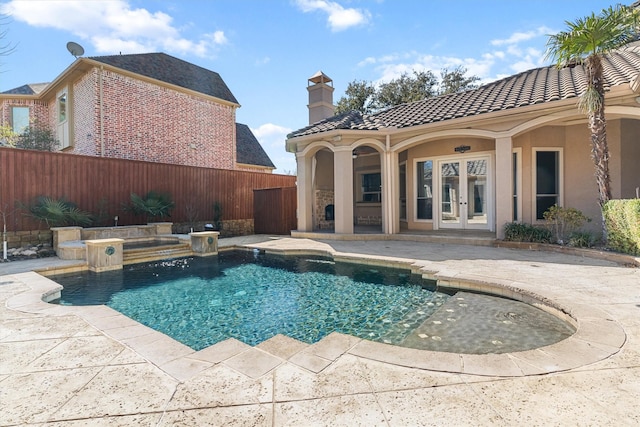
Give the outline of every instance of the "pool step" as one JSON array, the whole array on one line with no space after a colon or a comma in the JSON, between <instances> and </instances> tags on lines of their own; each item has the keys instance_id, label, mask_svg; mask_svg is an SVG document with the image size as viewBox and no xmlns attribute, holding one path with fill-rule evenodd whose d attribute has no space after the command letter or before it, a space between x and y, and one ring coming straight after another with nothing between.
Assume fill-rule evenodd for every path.
<instances>
[{"instance_id":1,"label":"pool step","mask_svg":"<svg viewBox=\"0 0 640 427\"><path fill-rule=\"evenodd\" d=\"M157 246L145 248L127 249L123 250L123 263L124 265L164 259L176 258L192 256L193 254L190 244L185 243L183 244L174 244Z\"/></svg>"}]
</instances>

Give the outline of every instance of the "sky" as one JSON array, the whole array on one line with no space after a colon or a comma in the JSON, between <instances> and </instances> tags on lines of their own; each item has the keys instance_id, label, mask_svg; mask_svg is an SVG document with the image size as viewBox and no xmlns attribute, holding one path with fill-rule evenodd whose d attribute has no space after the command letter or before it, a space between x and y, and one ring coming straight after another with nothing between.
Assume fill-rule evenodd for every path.
<instances>
[{"instance_id":1,"label":"sky","mask_svg":"<svg viewBox=\"0 0 640 427\"><path fill-rule=\"evenodd\" d=\"M274 173L295 174L295 156L285 151L286 134L308 125L308 79L320 69L334 81L334 104L342 97L348 84L356 80L378 84L390 81L406 72L431 70L437 77L443 69L466 68L468 75L478 76L485 83L550 63L545 57L547 37L567 28L566 23L614 5L615 0L204 0L0 0L1 28L0 51L3 46L16 47L11 53L0 57L0 92L27 84L51 82L76 60L65 48L68 41L81 44L87 57L102 55L163 52L219 73L241 105L236 114L236 120L249 126L277 168Z\"/></svg>"}]
</instances>

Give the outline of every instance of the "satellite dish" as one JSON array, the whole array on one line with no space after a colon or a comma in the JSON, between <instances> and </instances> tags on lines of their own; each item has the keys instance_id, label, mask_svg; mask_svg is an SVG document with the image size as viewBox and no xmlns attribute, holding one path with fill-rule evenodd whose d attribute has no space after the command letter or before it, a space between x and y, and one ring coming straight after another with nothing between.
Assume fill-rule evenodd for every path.
<instances>
[{"instance_id":1,"label":"satellite dish","mask_svg":"<svg viewBox=\"0 0 640 427\"><path fill-rule=\"evenodd\" d=\"M78 57L83 55L84 54L84 50L82 46L77 43L71 41L69 42L68 42L66 46L68 51L75 57L78 58Z\"/></svg>"}]
</instances>

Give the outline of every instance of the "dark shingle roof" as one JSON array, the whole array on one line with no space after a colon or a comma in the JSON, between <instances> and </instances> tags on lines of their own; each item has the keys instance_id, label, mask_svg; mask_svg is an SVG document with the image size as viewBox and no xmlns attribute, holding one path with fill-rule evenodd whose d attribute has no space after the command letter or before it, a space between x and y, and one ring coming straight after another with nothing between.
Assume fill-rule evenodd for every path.
<instances>
[{"instance_id":1,"label":"dark shingle roof","mask_svg":"<svg viewBox=\"0 0 640 427\"><path fill-rule=\"evenodd\" d=\"M22 86L2 92L2 94L27 95L35 95L41 92L49 83L39 83L37 84L26 84Z\"/></svg>"},{"instance_id":2,"label":"dark shingle roof","mask_svg":"<svg viewBox=\"0 0 640 427\"><path fill-rule=\"evenodd\" d=\"M238 163L275 168L275 166L258 141L248 126L244 124L236 123L236 161Z\"/></svg>"},{"instance_id":3,"label":"dark shingle roof","mask_svg":"<svg viewBox=\"0 0 640 427\"><path fill-rule=\"evenodd\" d=\"M148 53L146 54L136 54L90 57L90 59L128 71L215 97L238 104L236 99L218 73L206 69L163 53Z\"/></svg>"},{"instance_id":4,"label":"dark shingle roof","mask_svg":"<svg viewBox=\"0 0 640 427\"><path fill-rule=\"evenodd\" d=\"M299 137L334 130L378 130L384 127L392 127L403 128L510 109L577 97L581 95L586 85L584 66L579 65L559 69L553 65L523 72L482 86L478 88L460 93L449 94L397 106L369 115L354 111L335 116L290 133L287 138ZM630 82L640 72L640 46L630 45L603 58L605 89Z\"/></svg>"}]
</instances>

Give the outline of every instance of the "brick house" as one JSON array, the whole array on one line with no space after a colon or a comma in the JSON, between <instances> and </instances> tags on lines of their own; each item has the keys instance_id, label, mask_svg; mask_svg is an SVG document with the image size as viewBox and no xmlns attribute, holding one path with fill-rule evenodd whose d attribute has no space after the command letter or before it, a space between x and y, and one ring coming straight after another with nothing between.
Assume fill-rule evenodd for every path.
<instances>
[{"instance_id":1,"label":"brick house","mask_svg":"<svg viewBox=\"0 0 640 427\"><path fill-rule=\"evenodd\" d=\"M149 53L79 58L50 83L25 85L0 94L0 121L18 133L35 120L50 127L59 141L59 150L67 153L234 170L246 170L270 173L276 168L248 127L235 121L236 110L240 105L219 74L163 53Z\"/></svg>"}]
</instances>

